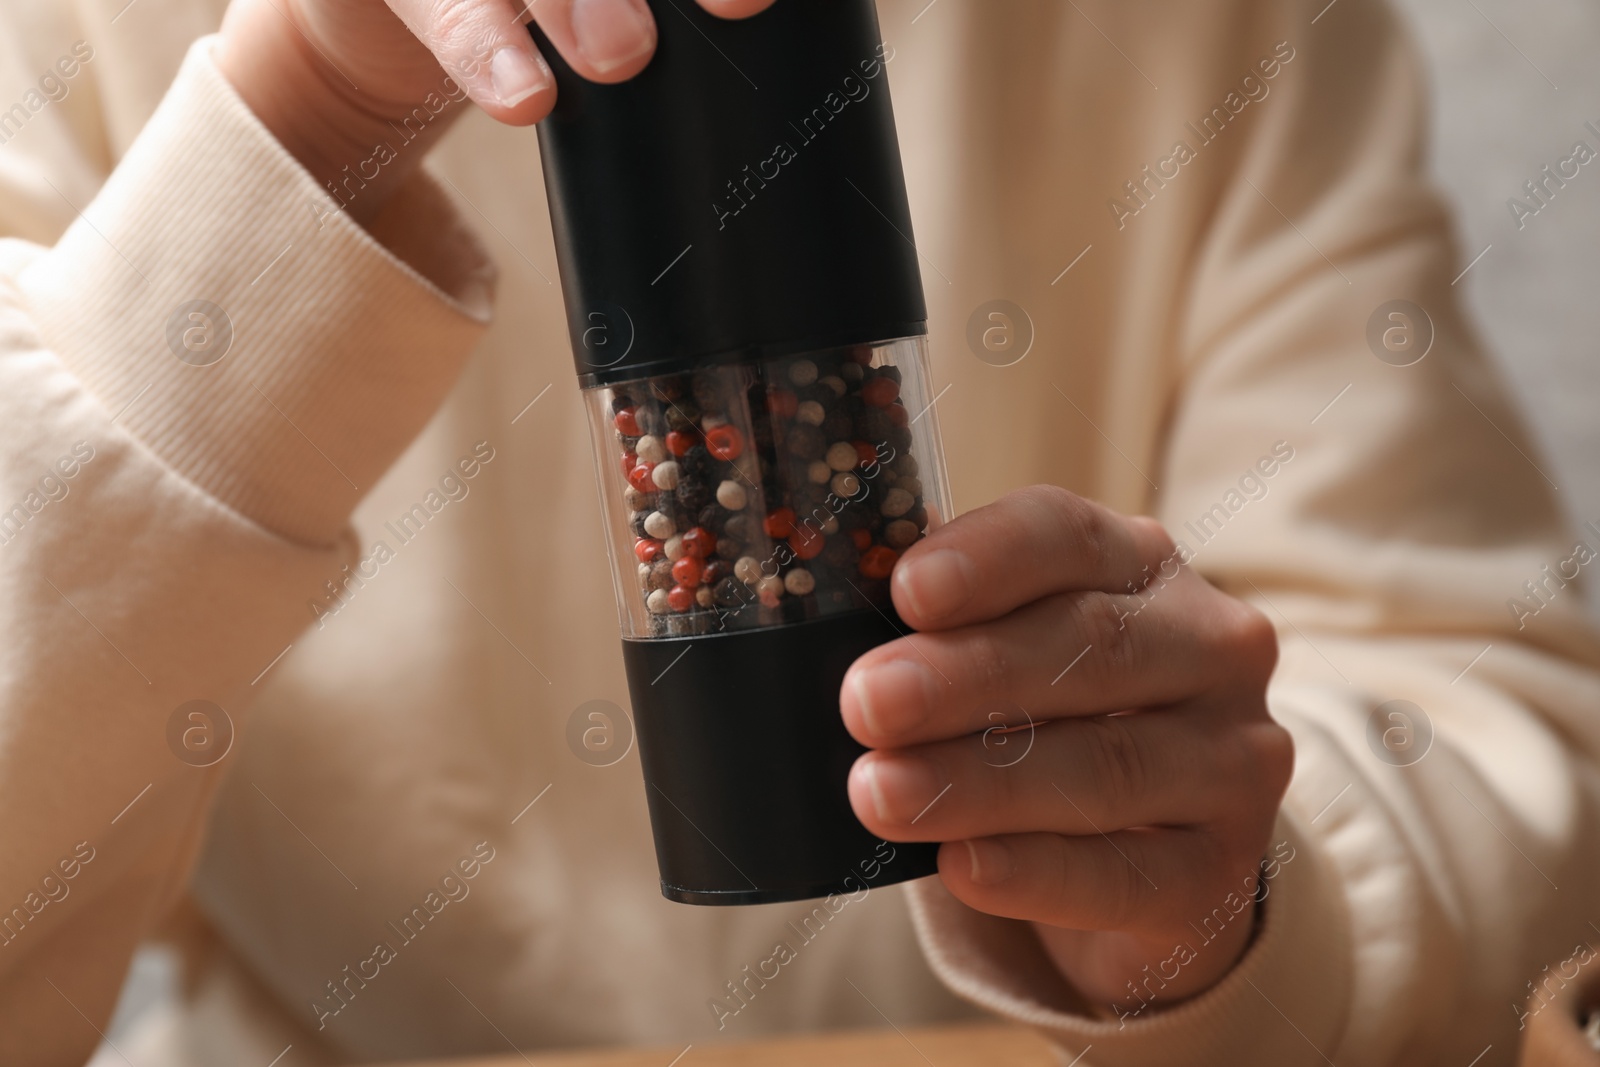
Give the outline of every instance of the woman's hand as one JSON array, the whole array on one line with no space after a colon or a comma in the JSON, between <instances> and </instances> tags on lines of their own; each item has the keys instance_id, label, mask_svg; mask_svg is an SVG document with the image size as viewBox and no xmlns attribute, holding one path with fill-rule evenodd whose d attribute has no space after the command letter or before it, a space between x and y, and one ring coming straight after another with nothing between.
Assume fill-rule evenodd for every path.
<instances>
[{"instance_id":1,"label":"woman's hand","mask_svg":"<svg viewBox=\"0 0 1600 1067\"><path fill-rule=\"evenodd\" d=\"M320 181L336 181L344 168L372 158L374 146L385 141L399 149L349 209L360 218L370 217L454 118L465 96L502 122L521 126L539 121L555 104L555 83L526 28L530 15L575 71L589 80L613 83L631 78L647 65L656 45L655 21L642 0L355 0L234 0L225 16L216 57L219 67L266 126ZM730 18L745 18L767 8L773 0L698 0L708 12ZM397 143L397 127L417 136Z\"/></svg>"},{"instance_id":2,"label":"woman's hand","mask_svg":"<svg viewBox=\"0 0 1600 1067\"><path fill-rule=\"evenodd\" d=\"M1249 898L1294 761L1291 736L1269 716L1264 693L1278 654L1274 631L1264 616L1193 574L1164 530L1152 519L1123 517L1056 487L1022 489L947 524L907 551L893 574L893 600L915 633L858 658L842 684L842 709L849 732L873 750L857 760L848 785L855 813L871 831L891 841L940 841L939 876L956 898L985 913L1030 921L1065 977L1094 1004L1133 1009L1149 997L1143 968L1165 967L1158 997L1166 1003L1206 990L1230 969L1247 944L1254 913L1246 907L1209 943L1193 927L1226 902ZM1193 958L1172 959L1179 942L1194 947Z\"/></svg>"}]
</instances>

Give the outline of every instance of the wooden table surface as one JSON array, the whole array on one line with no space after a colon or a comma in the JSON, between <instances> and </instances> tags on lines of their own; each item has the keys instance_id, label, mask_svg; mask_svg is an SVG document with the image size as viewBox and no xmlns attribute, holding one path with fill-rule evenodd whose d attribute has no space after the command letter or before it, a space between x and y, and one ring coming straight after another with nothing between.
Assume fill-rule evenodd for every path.
<instances>
[{"instance_id":1,"label":"wooden table surface","mask_svg":"<svg viewBox=\"0 0 1600 1067\"><path fill-rule=\"evenodd\" d=\"M1049 1045L1032 1031L1011 1025L985 1023L900 1030L880 1029L734 1043L707 1043L688 1046L553 1053L532 1053L468 1059L415 1061L403 1067L541 1067L819 1067L926 1067L930 1062L941 1067L1057 1067Z\"/></svg>"}]
</instances>

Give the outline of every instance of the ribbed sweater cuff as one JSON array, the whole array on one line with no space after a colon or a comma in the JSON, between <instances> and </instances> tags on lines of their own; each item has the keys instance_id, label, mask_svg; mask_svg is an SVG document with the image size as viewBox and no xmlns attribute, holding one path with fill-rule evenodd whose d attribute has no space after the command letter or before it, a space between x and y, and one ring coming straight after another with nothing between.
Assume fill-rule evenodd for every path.
<instances>
[{"instance_id":1,"label":"ribbed sweater cuff","mask_svg":"<svg viewBox=\"0 0 1600 1067\"><path fill-rule=\"evenodd\" d=\"M1293 1065L1323 1065L1336 1049L1349 1007L1352 957L1347 913L1336 871L1289 814L1279 814L1275 840L1295 849L1270 882L1257 937L1234 968L1212 990L1169 1008L1158 1001L1134 1015L1139 1003L1131 993L1121 1007L1122 1019L1111 1005L1086 1006L1060 976L1026 923L980 914L953 898L934 877L908 886L914 922L932 968L954 992L1009 1019L1039 1028L1063 1049L1065 1063L1093 1045L1086 1062L1123 1067L1213 1067L1248 1062ZM1189 942L1199 954L1207 950L1199 932Z\"/></svg>"},{"instance_id":2,"label":"ribbed sweater cuff","mask_svg":"<svg viewBox=\"0 0 1600 1067\"><path fill-rule=\"evenodd\" d=\"M102 189L54 248L36 259L20 279L44 341L126 428L169 465L239 513L295 541L331 544L355 505L434 413L488 321L494 271L485 253L436 184L420 172L395 194L368 231L352 221L268 132L216 69L208 37L194 44L165 99Z\"/></svg>"}]
</instances>

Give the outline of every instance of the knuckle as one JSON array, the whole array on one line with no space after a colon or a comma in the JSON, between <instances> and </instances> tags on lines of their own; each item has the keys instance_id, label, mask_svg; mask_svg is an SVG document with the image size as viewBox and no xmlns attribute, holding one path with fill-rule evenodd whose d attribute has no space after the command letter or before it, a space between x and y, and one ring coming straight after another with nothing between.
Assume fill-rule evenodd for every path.
<instances>
[{"instance_id":1,"label":"knuckle","mask_svg":"<svg viewBox=\"0 0 1600 1067\"><path fill-rule=\"evenodd\" d=\"M1099 592L1091 592L1070 597L1081 637L1090 644L1095 665L1103 674L1114 674L1133 666L1137 658L1137 637L1128 620L1131 613L1124 605L1125 597Z\"/></svg>"},{"instance_id":2,"label":"knuckle","mask_svg":"<svg viewBox=\"0 0 1600 1067\"><path fill-rule=\"evenodd\" d=\"M1283 727L1266 716L1263 709L1261 721L1249 723L1241 728L1232 744L1228 745L1220 762L1219 770L1224 778L1233 784L1236 794L1250 802L1247 811L1256 812L1268 808L1275 809L1287 788L1293 771L1295 751L1292 735Z\"/></svg>"},{"instance_id":3,"label":"knuckle","mask_svg":"<svg viewBox=\"0 0 1600 1067\"><path fill-rule=\"evenodd\" d=\"M1264 684L1271 676L1277 665L1279 650L1276 629L1266 615L1252 605L1230 597L1224 616L1213 632L1222 652L1235 667L1234 673L1256 683Z\"/></svg>"},{"instance_id":4,"label":"knuckle","mask_svg":"<svg viewBox=\"0 0 1600 1067\"><path fill-rule=\"evenodd\" d=\"M1093 794L1107 810L1117 811L1145 793L1150 784L1151 762L1150 754L1136 732L1119 716L1100 716L1087 721L1087 742L1083 747L1095 787Z\"/></svg>"},{"instance_id":5,"label":"knuckle","mask_svg":"<svg viewBox=\"0 0 1600 1067\"><path fill-rule=\"evenodd\" d=\"M975 692L991 693L1004 693L1010 690L1013 666L1005 645L995 633L987 629L979 629L964 637L964 674L973 686Z\"/></svg>"},{"instance_id":6,"label":"knuckle","mask_svg":"<svg viewBox=\"0 0 1600 1067\"><path fill-rule=\"evenodd\" d=\"M1049 542L1055 547L1064 543L1096 571L1108 560L1111 544L1111 531L1107 515L1102 509L1070 491L1055 485L1035 485L1021 491L1032 506L1038 511Z\"/></svg>"},{"instance_id":7,"label":"knuckle","mask_svg":"<svg viewBox=\"0 0 1600 1067\"><path fill-rule=\"evenodd\" d=\"M1241 641L1248 647L1259 654L1260 658L1267 663L1269 672L1276 663L1278 652L1278 642L1276 629L1266 615L1258 609L1248 604L1243 604L1243 616L1239 624Z\"/></svg>"},{"instance_id":8,"label":"knuckle","mask_svg":"<svg viewBox=\"0 0 1600 1067\"><path fill-rule=\"evenodd\" d=\"M1073 862L1068 839L1055 835L1049 835L1041 839L1047 842L1047 846L1036 849L1033 857L1032 874L1042 902L1051 910L1071 906L1077 891L1077 865Z\"/></svg>"},{"instance_id":9,"label":"knuckle","mask_svg":"<svg viewBox=\"0 0 1600 1067\"><path fill-rule=\"evenodd\" d=\"M1273 802L1280 800L1286 790L1293 772L1295 760L1295 747L1293 738L1289 731L1274 721L1270 720L1251 732L1252 743L1255 750L1254 757L1260 781Z\"/></svg>"},{"instance_id":10,"label":"knuckle","mask_svg":"<svg viewBox=\"0 0 1600 1067\"><path fill-rule=\"evenodd\" d=\"M1137 926L1144 913L1147 884L1134 865L1135 861L1117 850L1108 839L1100 842L1101 861L1098 866L1101 891L1098 911L1101 924L1108 930L1128 930Z\"/></svg>"},{"instance_id":11,"label":"knuckle","mask_svg":"<svg viewBox=\"0 0 1600 1067\"><path fill-rule=\"evenodd\" d=\"M1132 516L1129 521L1138 525L1145 530L1152 540L1160 556L1165 559L1177 554L1177 545L1166 527L1158 520L1149 516Z\"/></svg>"},{"instance_id":12,"label":"knuckle","mask_svg":"<svg viewBox=\"0 0 1600 1067\"><path fill-rule=\"evenodd\" d=\"M1068 512L1072 546L1083 558L1088 574L1097 576L1109 574L1113 563L1113 532L1108 515L1100 508L1079 498L1074 498Z\"/></svg>"},{"instance_id":13,"label":"knuckle","mask_svg":"<svg viewBox=\"0 0 1600 1067\"><path fill-rule=\"evenodd\" d=\"M432 6L428 36L430 40L442 43L472 42L481 32L481 19L478 7L468 0L438 0Z\"/></svg>"}]
</instances>

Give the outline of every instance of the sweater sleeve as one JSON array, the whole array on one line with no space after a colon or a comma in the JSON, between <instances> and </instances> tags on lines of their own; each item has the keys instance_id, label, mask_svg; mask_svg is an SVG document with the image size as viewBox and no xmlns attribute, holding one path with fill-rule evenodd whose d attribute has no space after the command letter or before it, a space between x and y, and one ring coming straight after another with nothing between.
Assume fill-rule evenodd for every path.
<instances>
[{"instance_id":1,"label":"sweater sleeve","mask_svg":"<svg viewBox=\"0 0 1600 1067\"><path fill-rule=\"evenodd\" d=\"M211 63L209 39L199 41L145 130L54 247L0 240L0 537L0 885L0 1063L79 1064L98 1041L132 950L182 888L234 736L249 729L248 700L310 619L305 604L355 556L347 514L436 410L486 323L493 279L488 259L432 180L420 174L399 192L368 231L354 224L262 127ZM49 171L7 169L0 197L26 201Z\"/></svg>"},{"instance_id":2,"label":"sweater sleeve","mask_svg":"<svg viewBox=\"0 0 1600 1067\"><path fill-rule=\"evenodd\" d=\"M1600 816L1600 644L1582 612L1581 581L1600 550L1600 525L1574 533L1562 520L1548 471L1456 301L1452 281L1467 263L1421 170L1423 108L1419 66L1391 13L1380 4L1348 0L1340 4L1240 4L1240 23L1264 28L1294 53L1247 132L1209 151L1228 171L1196 234L1161 470L1158 514L1208 580L1261 608L1278 625L1283 653L1268 702L1297 742L1296 770L1270 853L1278 857L1257 935L1236 967L1212 989L1180 1005L1161 1002L1159 978L1115 1005L1085 1005L1052 969L1024 925L971 912L931 880L909 890L930 963L955 990L998 1012L1041 1028L1086 1065L1512 1064L1529 992L1556 962L1596 936L1589 920L1600 883L1600 853L1592 846ZM1207 915L1195 915L1191 952L1206 952Z\"/></svg>"}]
</instances>

